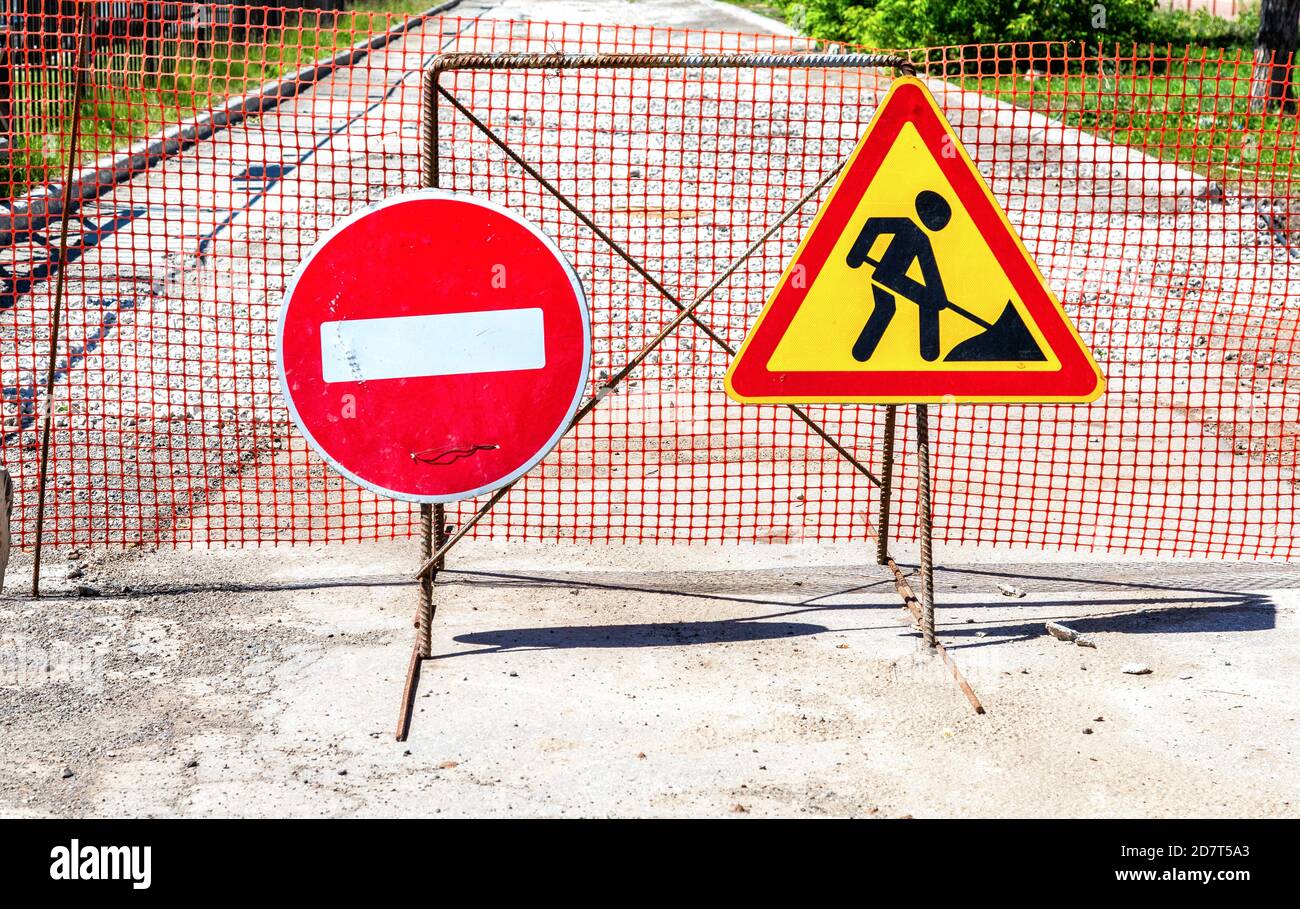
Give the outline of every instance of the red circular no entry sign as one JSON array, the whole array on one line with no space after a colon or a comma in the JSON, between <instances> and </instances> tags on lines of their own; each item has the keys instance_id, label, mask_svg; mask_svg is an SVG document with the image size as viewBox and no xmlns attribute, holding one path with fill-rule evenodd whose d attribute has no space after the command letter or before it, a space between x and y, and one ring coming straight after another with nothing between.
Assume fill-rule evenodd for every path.
<instances>
[{"instance_id":1,"label":"red circular no entry sign","mask_svg":"<svg viewBox=\"0 0 1300 909\"><path fill-rule=\"evenodd\" d=\"M354 482L386 496L422 503L450 502L495 490L524 474L551 450L569 425L587 382L590 356L590 315L579 279L557 247L534 226L504 208L473 196L423 189L364 208L334 227L311 251L286 289L280 321L277 355L281 384L291 415L307 441L331 465Z\"/></svg>"}]
</instances>

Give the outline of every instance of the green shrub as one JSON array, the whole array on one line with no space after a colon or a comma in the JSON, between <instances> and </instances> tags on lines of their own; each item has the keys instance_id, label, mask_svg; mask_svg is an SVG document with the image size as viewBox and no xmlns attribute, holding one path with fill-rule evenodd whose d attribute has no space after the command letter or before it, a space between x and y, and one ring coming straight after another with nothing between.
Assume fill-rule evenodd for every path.
<instances>
[{"instance_id":1,"label":"green shrub","mask_svg":"<svg viewBox=\"0 0 1300 909\"><path fill-rule=\"evenodd\" d=\"M1236 20L1221 18L1202 10L1192 12L1180 11L1158 11L1153 15L1148 27L1147 40L1153 44L1186 45L1191 44L1215 47L1251 47L1259 27L1259 4L1255 2L1241 9Z\"/></svg>"},{"instance_id":2,"label":"green shrub","mask_svg":"<svg viewBox=\"0 0 1300 909\"><path fill-rule=\"evenodd\" d=\"M875 5L876 0L796 0L783 0L782 6L788 21L797 29L809 36L834 40L862 43L863 24Z\"/></svg>"},{"instance_id":3,"label":"green shrub","mask_svg":"<svg viewBox=\"0 0 1300 909\"><path fill-rule=\"evenodd\" d=\"M786 16L793 25L811 36L881 47L897 48L1034 41L1078 42L1095 48L1129 44L1207 44L1215 46L1250 46L1258 26L1258 2L1246 7L1236 21L1216 17L1202 10L1170 12L1155 10L1156 0L782 0Z\"/></svg>"}]
</instances>

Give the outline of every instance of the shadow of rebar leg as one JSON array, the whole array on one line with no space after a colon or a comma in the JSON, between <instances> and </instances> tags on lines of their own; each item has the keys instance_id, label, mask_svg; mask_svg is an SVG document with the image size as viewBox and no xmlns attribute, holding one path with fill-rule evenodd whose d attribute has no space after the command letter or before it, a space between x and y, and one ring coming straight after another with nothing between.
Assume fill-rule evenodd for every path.
<instances>
[{"instance_id":1,"label":"shadow of rebar leg","mask_svg":"<svg viewBox=\"0 0 1300 909\"><path fill-rule=\"evenodd\" d=\"M854 358L859 362L869 361L897 310L894 295L878 285L873 285L873 309L852 350Z\"/></svg>"}]
</instances>

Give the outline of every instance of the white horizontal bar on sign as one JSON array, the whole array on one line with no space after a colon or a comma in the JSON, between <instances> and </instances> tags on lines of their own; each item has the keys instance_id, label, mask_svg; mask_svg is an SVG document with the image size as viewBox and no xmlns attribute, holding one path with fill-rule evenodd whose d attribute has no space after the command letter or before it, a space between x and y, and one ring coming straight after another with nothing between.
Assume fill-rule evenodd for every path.
<instances>
[{"instance_id":1,"label":"white horizontal bar on sign","mask_svg":"<svg viewBox=\"0 0 1300 909\"><path fill-rule=\"evenodd\" d=\"M325 322L321 327L322 372L325 383L541 369L546 364L542 309L538 308L515 309Z\"/></svg>"}]
</instances>

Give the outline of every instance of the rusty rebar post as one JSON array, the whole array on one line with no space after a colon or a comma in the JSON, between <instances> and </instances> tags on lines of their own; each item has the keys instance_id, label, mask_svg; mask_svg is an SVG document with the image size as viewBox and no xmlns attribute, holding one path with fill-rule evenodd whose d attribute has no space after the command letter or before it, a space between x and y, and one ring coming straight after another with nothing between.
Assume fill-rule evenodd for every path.
<instances>
[{"instance_id":1,"label":"rusty rebar post","mask_svg":"<svg viewBox=\"0 0 1300 909\"><path fill-rule=\"evenodd\" d=\"M94 4L85 3L79 23L78 47L72 106L71 136L63 194L54 301L42 423L42 437L38 481L38 493L32 583L32 597L40 597L40 579L49 455L52 427L53 402L65 284L68 226L72 203L73 178L78 158L81 121L81 99L85 89L92 35Z\"/></svg>"},{"instance_id":2,"label":"rusty rebar post","mask_svg":"<svg viewBox=\"0 0 1300 909\"><path fill-rule=\"evenodd\" d=\"M409 661L394 739L400 742L407 740L413 714L415 697L418 689L422 662L432 656L431 638L432 620L437 611L433 601L433 589L437 573L445 563L444 557L433 562L434 569L418 577L419 596L415 622L416 638ZM421 562L428 562L435 548L441 549L446 542L445 505L421 504Z\"/></svg>"},{"instance_id":3,"label":"rusty rebar post","mask_svg":"<svg viewBox=\"0 0 1300 909\"><path fill-rule=\"evenodd\" d=\"M433 590L437 572L445 562L440 558L430 571L421 573L417 578L419 589L415 623L416 637L408 667L395 736L397 741L406 741L409 732L422 662L432 656L432 623L436 608L433 602ZM438 188L440 178L438 150L439 140L438 103L437 93L423 93L422 117L421 184L427 188ZM435 548L435 538L439 550L445 541L445 513L443 504L422 503L420 507L421 529L421 566L429 564Z\"/></svg>"},{"instance_id":4,"label":"rusty rebar post","mask_svg":"<svg viewBox=\"0 0 1300 909\"><path fill-rule=\"evenodd\" d=\"M432 621L436 614L436 606L433 600L433 587L437 574L445 565L445 556L434 561L433 570L419 577L420 592L417 616L417 653L422 660L431 657L431 639ZM430 560L435 550L441 550L447 539L447 526L445 522L445 506L440 503L435 505L421 504L421 565Z\"/></svg>"},{"instance_id":5,"label":"rusty rebar post","mask_svg":"<svg viewBox=\"0 0 1300 909\"><path fill-rule=\"evenodd\" d=\"M936 646L935 628L932 548L932 526L930 439L928 404L917 404L916 409L916 421L919 495L918 518L920 529L921 628L924 642L930 649Z\"/></svg>"},{"instance_id":6,"label":"rusty rebar post","mask_svg":"<svg viewBox=\"0 0 1300 909\"><path fill-rule=\"evenodd\" d=\"M441 551L447 540L449 527L446 523L445 506L441 503L434 505L434 546ZM441 571L445 566L445 556L437 560L434 567L435 571Z\"/></svg>"},{"instance_id":7,"label":"rusty rebar post","mask_svg":"<svg viewBox=\"0 0 1300 909\"><path fill-rule=\"evenodd\" d=\"M922 612L921 607L903 572L891 556L887 562L887 566L892 574L897 592L902 597L904 606L910 613L914 621L920 624L922 620ZM985 708L942 643L936 641L935 649L949 669L956 683L973 708L976 714L986 714Z\"/></svg>"},{"instance_id":8,"label":"rusty rebar post","mask_svg":"<svg viewBox=\"0 0 1300 909\"><path fill-rule=\"evenodd\" d=\"M427 659L431 653L432 589L435 573L431 572L419 579L419 604L417 614L417 641L416 648L420 659ZM429 558L433 551L433 519L432 514L433 506L429 504L420 504L421 530L421 564Z\"/></svg>"},{"instance_id":9,"label":"rusty rebar post","mask_svg":"<svg viewBox=\"0 0 1300 909\"><path fill-rule=\"evenodd\" d=\"M886 405L880 474L880 494L877 541L877 551L878 565L888 565L889 557L892 485L897 411L897 405Z\"/></svg>"},{"instance_id":10,"label":"rusty rebar post","mask_svg":"<svg viewBox=\"0 0 1300 909\"><path fill-rule=\"evenodd\" d=\"M422 185L426 188L439 188L440 176L439 93L436 89L437 81L437 72L430 72L425 75L421 93L423 125L422 138Z\"/></svg>"}]
</instances>

